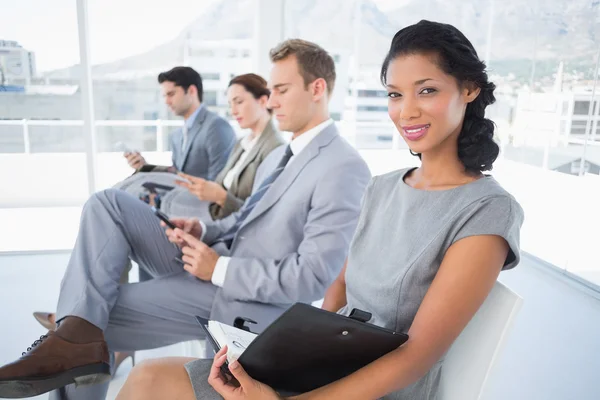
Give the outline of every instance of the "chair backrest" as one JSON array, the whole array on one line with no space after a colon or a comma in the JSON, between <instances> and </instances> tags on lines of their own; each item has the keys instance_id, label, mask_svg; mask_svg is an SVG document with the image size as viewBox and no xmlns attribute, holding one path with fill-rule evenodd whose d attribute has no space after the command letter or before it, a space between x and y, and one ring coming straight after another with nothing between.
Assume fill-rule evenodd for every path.
<instances>
[{"instance_id":1,"label":"chair backrest","mask_svg":"<svg viewBox=\"0 0 600 400\"><path fill-rule=\"evenodd\" d=\"M440 400L479 400L491 369L500 353L513 321L522 304L522 298L501 283L497 281L494 288L468 325L455 341L448 352L443 363L439 396Z\"/></svg>"}]
</instances>

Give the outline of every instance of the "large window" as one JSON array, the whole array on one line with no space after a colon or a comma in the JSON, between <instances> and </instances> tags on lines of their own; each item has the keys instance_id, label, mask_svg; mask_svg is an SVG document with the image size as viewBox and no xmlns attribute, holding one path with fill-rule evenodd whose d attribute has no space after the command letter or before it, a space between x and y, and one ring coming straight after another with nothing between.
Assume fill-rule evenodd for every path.
<instances>
[{"instance_id":1,"label":"large window","mask_svg":"<svg viewBox=\"0 0 600 400\"><path fill-rule=\"evenodd\" d=\"M0 26L0 170L0 215L4 207L32 207L49 204L55 205L80 203L88 196L87 179L81 118L81 95L79 83L75 81L55 81L52 77L57 75L59 71L77 64L79 60L77 21L75 2L71 0L59 0L51 2L36 0L15 1L2 4L2 22Z\"/></svg>"},{"instance_id":2,"label":"large window","mask_svg":"<svg viewBox=\"0 0 600 400\"><path fill-rule=\"evenodd\" d=\"M218 71L192 65L191 61L197 57L210 57L214 55L212 50L194 45L194 36L190 33L204 13L209 10L214 1L173 0L167 3L136 0L89 0L90 39L91 59L93 68L94 109L96 121L96 138L98 151L97 164L98 188L110 187L133 172L122 158L121 146L142 152L149 162L162 165L171 165L169 149L170 137L184 122L171 112L164 102L157 79L159 73L180 65L191 65L203 75L206 104L211 107L217 105L215 92L208 89L211 84L221 85Z\"/></svg>"},{"instance_id":3,"label":"large window","mask_svg":"<svg viewBox=\"0 0 600 400\"><path fill-rule=\"evenodd\" d=\"M475 2L459 0L387 1L371 2L286 2L286 34L315 41L333 53L342 55L338 63L339 73L335 91L342 101L332 105L342 109L342 129L365 156L374 170L384 172L391 169L416 164L417 160L402 149L391 158L384 157L382 151L366 150L390 148L394 142L388 139L397 135L384 113L388 101L379 80L379 69L394 34L404 26L426 19L454 24L471 40L481 58L487 63L490 77L496 85L496 103L488 109L487 116L496 123L496 138L503 149L492 174L519 200L525 210L526 220L522 233L522 249L600 285L599 251L593 229L600 224L600 211L596 204L600 191L600 110L590 105L600 103L600 87L596 87L594 100L593 95L598 76L595 71L600 43L600 4L596 2L529 2L488 0ZM406 146L401 142L396 148Z\"/></svg>"},{"instance_id":4,"label":"large window","mask_svg":"<svg viewBox=\"0 0 600 400\"><path fill-rule=\"evenodd\" d=\"M523 204L527 218L522 233L522 249L600 285L599 252L593 228L600 225L600 209L594 205L600 197L600 92L596 64L600 47L600 4L596 1L570 2L566 0L551 2L432 0L411 1L284 0L283 35L315 41L334 54L338 74L330 110L345 137L362 152L375 173L419 163L407 150L386 113L388 97L379 80L380 67L393 36L401 27L426 19L454 24L471 40L497 86L495 103L486 114L496 123L496 138L503 149L492 174ZM161 96L156 75L176 65L190 65L203 74L206 104L221 115L227 115L226 86L231 76L254 71L253 1L173 0L168 3L137 0L89 0L90 47L91 53L97 158L98 188L108 187L131 173L117 147L118 142L144 152L150 162L169 163L168 136L183 122L168 110ZM3 8L3 22L0 27L0 169L12 172L0 175L1 190L0 207L40 204L80 204L88 194L82 117L77 19L73 0L21 0Z\"/></svg>"}]
</instances>

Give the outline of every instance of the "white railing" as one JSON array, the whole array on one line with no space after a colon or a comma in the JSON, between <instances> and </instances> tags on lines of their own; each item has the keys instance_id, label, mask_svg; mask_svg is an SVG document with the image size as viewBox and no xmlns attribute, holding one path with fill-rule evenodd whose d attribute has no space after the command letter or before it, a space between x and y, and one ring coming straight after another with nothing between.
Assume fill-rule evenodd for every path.
<instances>
[{"instance_id":1,"label":"white railing","mask_svg":"<svg viewBox=\"0 0 600 400\"><path fill-rule=\"evenodd\" d=\"M168 150L164 148L164 127L178 127L183 125L183 120L164 120L159 119L155 120L95 120L95 127L156 127L156 152L163 152ZM31 154L31 142L29 134L29 127L83 127L83 120L38 120L22 119L20 120L0 120L0 127L5 126L13 126L22 127L22 131L24 147L23 153L27 154ZM350 141L352 144L356 144L357 133L362 130L380 130L383 132L395 132L395 128L391 121L380 122L374 121L339 121L337 124L343 137ZM392 137L391 149L397 149L406 147L398 135L395 133ZM242 135L242 131L234 121L228 120L238 136ZM2 153L2 148L0 148L0 153Z\"/></svg>"},{"instance_id":2,"label":"white railing","mask_svg":"<svg viewBox=\"0 0 600 400\"><path fill-rule=\"evenodd\" d=\"M175 127L183 125L183 121L179 120L95 120L95 127L144 127L148 126L156 128L156 134L157 152L165 151L163 144L163 127ZM83 127L83 120L35 120L23 119L21 120L0 120L0 126L21 126L23 130L24 153L27 154L31 153L31 145L29 135L29 126L64 127L71 127L78 126ZM3 151L0 147L0 153Z\"/></svg>"}]
</instances>

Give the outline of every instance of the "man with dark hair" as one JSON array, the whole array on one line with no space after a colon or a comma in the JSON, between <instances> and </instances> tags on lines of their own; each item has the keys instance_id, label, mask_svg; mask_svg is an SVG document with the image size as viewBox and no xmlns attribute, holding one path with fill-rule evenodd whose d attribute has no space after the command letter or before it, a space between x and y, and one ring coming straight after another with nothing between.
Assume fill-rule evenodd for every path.
<instances>
[{"instance_id":1,"label":"man with dark hair","mask_svg":"<svg viewBox=\"0 0 600 400\"><path fill-rule=\"evenodd\" d=\"M149 207L121 190L110 189L94 194L83 209L79 234L62 282L57 312L58 328L39 339L19 360L0 368L0 396L14 393L36 395L74 382L78 384L104 383L110 378L108 351L137 351L201 337L201 330L194 319L196 315L230 324L239 316L250 318L257 322L252 329L260 332L295 302L311 302L323 298L326 289L340 273L359 217L361 198L370 179L369 169L357 151L341 137L329 113L328 105L336 69L330 55L316 44L296 40L297 49L274 61L270 79L271 93L268 104L281 129L293 132L291 144L274 149L263 161L256 174L253 192L240 210L220 220L171 219L177 229L164 231ZM107 389L105 384L79 388L69 385L51 395L51 399L103 399ZM155 278L142 283L119 285L119 277L129 257Z\"/></svg>"},{"instance_id":2,"label":"man with dark hair","mask_svg":"<svg viewBox=\"0 0 600 400\"><path fill-rule=\"evenodd\" d=\"M235 135L229 123L218 115L208 110L202 102L203 98L203 86L200 74L190 67L180 66L159 74L158 79L165 102L173 113L184 118L185 122L183 128L174 133L170 142L172 154L172 166L162 166L150 165L139 152L127 152L125 156L130 166L139 172L175 172L180 171L191 175L209 180L213 180L224 167L235 142ZM153 180L146 176L145 180Z\"/></svg>"},{"instance_id":3,"label":"man with dark hair","mask_svg":"<svg viewBox=\"0 0 600 400\"><path fill-rule=\"evenodd\" d=\"M158 79L159 85L167 81L173 82L177 86L182 87L186 93L190 86L195 85L199 102L203 102L203 83L200 74L190 67L175 67L170 70L159 74Z\"/></svg>"}]
</instances>

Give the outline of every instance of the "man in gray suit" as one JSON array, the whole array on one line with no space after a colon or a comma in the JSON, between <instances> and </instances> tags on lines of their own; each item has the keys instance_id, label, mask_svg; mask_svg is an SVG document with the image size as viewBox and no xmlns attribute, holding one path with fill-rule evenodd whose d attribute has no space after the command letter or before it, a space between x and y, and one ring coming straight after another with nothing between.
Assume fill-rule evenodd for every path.
<instances>
[{"instance_id":1,"label":"man in gray suit","mask_svg":"<svg viewBox=\"0 0 600 400\"><path fill-rule=\"evenodd\" d=\"M126 152L125 156L130 166L139 172L182 172L208 180L213 180L223 168L235 143L235 134L229 123L218 115L208 110L203 103L203 86L200 74L190 67L179 66L158 75L158 79L165 102L174 114L184 118L184 126L172 135L170 143L172 154L172 166L162 166L150 165L139 152Z\"/></svg>"},{"instance_id":2,"label":"man in gray suit","mask_svg":"<svg viewBox=\"0 0 600 400\"><path fill-rule=\"evenodd\" d=\"M271 95L268 103L282 130L293 132L292 142L271 152L259 168L253 193L239 211L218 222L202 222L191 219L173 220L178 228L165 233L150 208L122 191L110 189L92 196L84 208L78 238L62 283L57 314L59 325L56 331L42 337L17 361L0 368L0 397L11 394L32 395L58 388L73 382L80 384L101 383L109 379L109 351L132 351L162 346L202 336L193 316L197 315L231 324L236 316L248 317L259 323L251 328L258 333L295 302L310 302L320 299L343 265L358 218L362 196L370 177L369 169L358 153L339 134L328 112L328 103L335 80L335 66L332 57L316 44L299 40L289 40L272 50ZM104 399L107 384L80 388L71 385L54 392L51 398ZM129 256L155 278L145 282L119 286L118 279Z\"/></svg>"}]
</instances>

